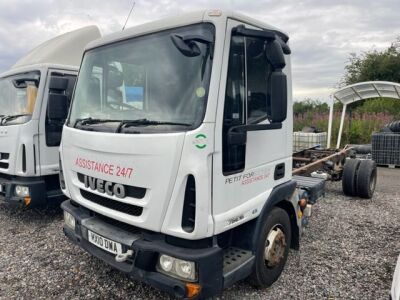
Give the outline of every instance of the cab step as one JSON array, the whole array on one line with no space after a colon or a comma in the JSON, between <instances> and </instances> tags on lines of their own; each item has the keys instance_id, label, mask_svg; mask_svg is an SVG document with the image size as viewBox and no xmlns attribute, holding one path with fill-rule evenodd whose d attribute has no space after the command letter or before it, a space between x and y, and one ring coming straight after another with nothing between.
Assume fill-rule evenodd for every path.
<instances>
[{"instance_id":1,"label":"cab step","mask_svg":"<svg viewBox=\"0 0 400 300\"><path fill-rule=\"evenodd\" d=\"M224 288L230 286L239 280L246 278L251 272L253 265L255 257L251 251L246 250L234 247L230 247L225 249L223 253L223 270L224 284Z\"/></svg>"}]
</instances>

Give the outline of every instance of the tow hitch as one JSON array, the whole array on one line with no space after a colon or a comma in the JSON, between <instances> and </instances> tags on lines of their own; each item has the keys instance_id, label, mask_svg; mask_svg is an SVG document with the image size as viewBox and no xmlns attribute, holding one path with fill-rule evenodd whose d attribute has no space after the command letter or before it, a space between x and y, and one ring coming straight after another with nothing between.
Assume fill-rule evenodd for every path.
<instances>
[{"instance_id":1,"label":"tow hitch","mask_svg":"<svg viewBox=\"0 0 400 300\"><path fill-rule=\"evenodd\" d=\"M118 253L115 258L116 261L122 263L120 262L125 262L127 259L133 255L133 250L128 250L127 252L123 253Z\"/></svg>"}]
</instances>

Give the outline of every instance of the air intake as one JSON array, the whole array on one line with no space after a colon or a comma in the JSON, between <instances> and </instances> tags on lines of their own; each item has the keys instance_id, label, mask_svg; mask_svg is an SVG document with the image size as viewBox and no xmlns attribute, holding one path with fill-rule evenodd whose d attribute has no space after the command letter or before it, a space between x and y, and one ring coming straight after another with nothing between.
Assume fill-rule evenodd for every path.
<instances>
[{"instance_id":1,"label":"air intake","mask_svg":"<svg viewBox=\"0 0 400 300\"><path fill-rule=\"evenodd\" d=\"M194 231L195 226L196 208L196 192L195 179L193 175L189 175L187 179L186 188L185 190L184 201L182 217L182 221L181 225L183 230L189 233Z\"/></svg>"},{"instance_id":2,"label":"air intake","mask_svg":"<svg viewBox=\"0 0 400 300\"><path fill-rule=\"evenodd\" d=\"M22 170L25 174L26 172L26 149L24 143L22 146Z\"/></svg>"},{"instance_id":3,"label":"air intake","mask_svg":"<svg viewBox=\"0 0 400 300\"><path fill-rule=\"evenodd\" d=\"M9 153L0 153L0 169L8 169L9 165L9 160L8 162L10 155Z\"/></svg>"},{"instance_id":4,"label":"air intake","mask_svg":"<svg viewBox=\"0 0 400 300\"><path fill-rule=\"evenodd\" d=\"M64 176L63 171L61 158L59 153L59 180L61 189L65 190L66 188Z\"/></svg>"}]
</instances>

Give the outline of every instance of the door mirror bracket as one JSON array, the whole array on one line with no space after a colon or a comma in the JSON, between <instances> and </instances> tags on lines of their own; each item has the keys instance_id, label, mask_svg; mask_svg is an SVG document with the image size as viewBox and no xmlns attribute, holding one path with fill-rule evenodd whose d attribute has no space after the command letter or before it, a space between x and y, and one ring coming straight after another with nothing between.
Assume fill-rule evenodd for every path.
<instances>
[{"instance_id":1,"label":"door mirror bracket","mask_svg":"<svg viewBox=\"0 0 400 300\"><path fill-rule=\"evenodd\" d=\"M239 125L233 126L228 130L227 135L228 133L228 138L227 140L229 145L242 145L246 144L247 140L247 132L250 131L271 130L275 130L283 128L282 127L282 123L272 123L268 124L257 124Z\"/></svg>"}]
</instances>

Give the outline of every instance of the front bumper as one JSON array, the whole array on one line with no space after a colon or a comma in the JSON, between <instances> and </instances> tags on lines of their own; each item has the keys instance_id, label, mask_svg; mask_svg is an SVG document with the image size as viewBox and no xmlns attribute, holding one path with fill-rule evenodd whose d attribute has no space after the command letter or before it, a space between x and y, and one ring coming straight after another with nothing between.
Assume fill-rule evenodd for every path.
<instances>
[{"instance_id":1,"label":"front bumper","mask_svg":"<svg viewBox=\"0 0 400 300\"><path fill-rule=\"evenodd\" d=\"M107 263L113 267L139 280L151 285L172 295L179 298L187 298L186 282L155 271L158 258L160 253L169 255L177 258L195 262L197 265L198 279L198 283L201 287L201 293L194 298L206 298L221 292L223 288L223 260L222 249L218 247L212 247L197 249L190 249L176 246L169 244L165 241L165 236L161 234L153 234L143 231L124 230L105 221L83 207L72 205L70 199L62 203L62 209L72 215L75 219L75 231L65 225L63 231L68 238L91 254ZM121 243L124 251L133 250L134 254L131 258L124 262L116 262L114 255L103 250L92 244L88 240L88 229L89 229L104 237Z\"/></svg>"},{"instance_id":2,"label":"front bumper","mask_svg":"<svg viewBox=\"0 0 400 300\"><path fill-rule=\"evenodd\" d=\"M23 207L27 206L32 207L42 206L48 204L50 200L65 199L61 191L62 190L48 190L46 180L44 177L21 177L17 176L7 177L0 176L0 201L4 202L11 206L19 207ZM24 199L27 197L20 197L15 194L15 187L18 185L25 186L29 188L29 199Z\"/></svg>"}]
</instances>

